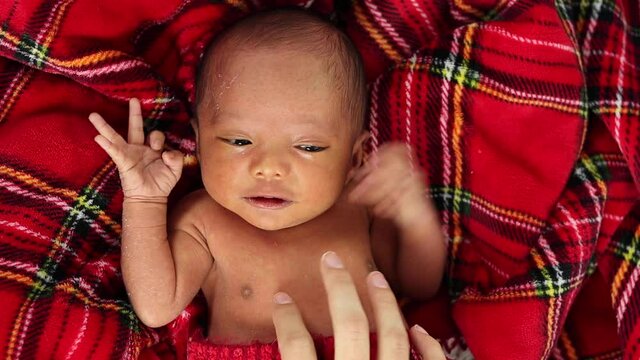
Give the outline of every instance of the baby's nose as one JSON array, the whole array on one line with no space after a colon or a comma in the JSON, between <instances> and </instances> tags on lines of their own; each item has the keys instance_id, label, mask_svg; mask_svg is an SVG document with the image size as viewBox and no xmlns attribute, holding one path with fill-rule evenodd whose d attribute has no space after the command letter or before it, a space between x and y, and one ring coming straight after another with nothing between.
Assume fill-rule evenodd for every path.
<instances>
[{"instance_id":1,"label":"baby's nose","mask_svg":"<svg viewBox=\"0 0 640 360\"><path fill-rule=\"evenodd\" d=\"M254 177L263 179L267 180L276 179L280 179L284 177L288 174L289 168L287 164L285 159L280 155L276 154L263 154L260 158L255 161L252 171Z\"/></svg>"}]
</instances>

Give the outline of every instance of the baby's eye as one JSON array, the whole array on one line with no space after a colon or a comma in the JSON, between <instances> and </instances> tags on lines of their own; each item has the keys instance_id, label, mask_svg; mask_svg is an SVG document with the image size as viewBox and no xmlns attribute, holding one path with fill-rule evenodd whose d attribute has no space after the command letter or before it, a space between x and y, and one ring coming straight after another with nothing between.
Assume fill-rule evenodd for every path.
<instances>
[{"instance_id":1,"label":"baby's eye","mask_svg":"<svg viewBox=\"0 0 640 360\"><path fill-rule=\"evenodd\" d=\"M297 148L306 152L319 152L324 150L328 147L323 147L311 145L298 145Z\"/></svg>"},{"instance_id":2,"label":"baby's eye","mask_svg":"<svg viewBox=\"0 0 640 360\"><path fill-rule=\"evenodd\" d=\"M244 139L225 139L225 141L231 145L236 146L244 146L252 144L251 141Z\"/></svg>"}]
</instances>

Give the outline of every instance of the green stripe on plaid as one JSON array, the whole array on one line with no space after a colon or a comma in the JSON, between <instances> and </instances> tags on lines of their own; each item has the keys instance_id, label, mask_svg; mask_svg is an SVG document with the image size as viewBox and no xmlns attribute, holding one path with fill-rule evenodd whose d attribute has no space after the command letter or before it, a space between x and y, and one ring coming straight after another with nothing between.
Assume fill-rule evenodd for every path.
<instances>
[{"instance_id":1,"label":"green stripe on plaid","mask_svg":"<svg viewBox=\"0 0 640 360\"><path fill-rule=\"evenodd\" d=\"M434 202L439 211L455 212L464 215L469 215L471 211L472 199L473 194L470 191L449 186L431 186L430 189L431 195L435 198L439 198L443 200Z\"/></svg>"},{"instance_id":2,"label":"green stripe on plaid","mask_svg":"<svg viewBox=\"0 0 640 360\"><path fill-rule=\"evenodd\" d=\"M609 248L613 254L614 254L619 258L624 260L636 266L640 266L640 236L636 235L638 232L628 229L619 229L617 235L617 241L613 241L609 244Z\"/></svg>"},{"instance_id":3,"label":"green stripe on plaid","mask_svg":"<svg viewBox=\"0 0 640 360\"><path fill-rule=\"evenodd\" d=\"M43 46L39 44L31 37L27 34L24 34L21 39L20 43L18 45L17 50L15 56L17 60L23 61L34 67L41 70L44 66L44 61L47 57L49 51L48 47Z\"/></svg>"},{"instance_id":4,"label":"green stripe on plaid","mask_svg":"<svg viewBox=\"0 0 640 360\"><path fill-rule=\"evenodd\" d=\"M107 206L109 202L99 193L89 187L84 187L80 193L63 224L69 228L74 228L81 235L86 235L90 225Z\"/></svg>"},{"instance_id":5,"label":"green stripe on plaid","mask_svg":"<svg viewBox=\"0 0 640 360\"><path fill-rule=\"evenodd\" d=\"M572 272L574 265L569 263L560 263L556 265L549 265L536 269L531 272L532 279L532 283L535 287L535 292L538 297L543 298L557 298L581 284L581 281L571 281L572 277Z\"/></svg>"},{"instance_id":6,"label":"green stripe on plaid","mask_svg":"<svg viewBox=\"0 0 640 360\"><path fill-rule=\"evenodd\" d=\"M449 54L439 53L441 54L435 54L428 69L432 73L440 76L444 79L464 86L471 89L477 89L481 76L480 72L475 63L466 59L457 58L454 62Z\"/></svg>"},{"instance_id":7,"label":"green stripe on plaid","mask_svg":"<svg viewBox=\"0 0 640 360\"><path fill-rule=\"evenodd\" d=\"M76 235L85 236L87 233L91 222L97 218L100 212L104 210L108 203L104 197L89 187L85 187L74 202L63 222L62 231L68 234L72 229ZM48 296L52 293L53 287L57 282L55 278L55 274L60 263L59 254L59 248L65 251L73 251L66 242L60 242L54 239L54 244L58 249L55 253L50 253L37 272L35 280L31 291L28 296L31 299L35 299Z\"/></svg>"},{"instance_id":8,"label":"green stripe on plaid","mask_svg":"<svg viewBox=\"0 0 640 360\"><path fill-rule=\"evenodd\" d=\"M117 300L114 302L119 306L120 310L119 313L123 321L130 330L136 333L141 333L142 329L140 321L135 313L131 304L129 301Z\"/></svg>"}]
</instances>

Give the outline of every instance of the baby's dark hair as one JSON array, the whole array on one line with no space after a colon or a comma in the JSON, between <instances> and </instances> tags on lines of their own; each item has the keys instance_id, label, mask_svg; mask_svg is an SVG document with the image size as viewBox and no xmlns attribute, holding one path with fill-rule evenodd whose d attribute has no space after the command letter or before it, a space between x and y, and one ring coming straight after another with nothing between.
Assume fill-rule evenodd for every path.
<instances>
[{"instance_id":1,"label":"baby's dark hair","mask_svg":"<svg viewBox=\"0 0 640 360\"><path fill-rule=\"evenodd\" d=\"M243 19L216 36L205 52L197 72L195 101L193 111L196 122L199 109L214 78L210 75L212 70L221 69L236 51L275 48L313 53L326 61L327 69L337 87L339 101L352 119L353 129L358 133L363 129L367 100L366 82L361 58L357 50L348 37L331 23L304 10L287 8L261 12Z\"/></svg>"}]
</instances>

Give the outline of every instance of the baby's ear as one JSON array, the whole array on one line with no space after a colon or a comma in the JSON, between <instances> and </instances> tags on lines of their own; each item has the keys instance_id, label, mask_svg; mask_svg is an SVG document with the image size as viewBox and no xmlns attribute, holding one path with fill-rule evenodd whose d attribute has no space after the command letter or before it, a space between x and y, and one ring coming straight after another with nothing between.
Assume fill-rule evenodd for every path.
<instances>
[{"instance_id":1,"label":"baby's ear","mask_svg":"<svg viewBox=\"0 0 640 360\"><path fill-rule=\"evenodd\" d=\"M198 123L197 119L193 118L191 118L190 121L190 123L195 133L196 137L196 141L198 141Z\"/></svg>"},{"instance_id":2,"label":"baby's ear","mask_svg":"<svg viewBox=\"0 0 640 360\"><path fill-rule=\"evenodd\" d=\"M369 131L363 130L355 141L352 152L352 168L355 169L359 168L363 165L365 157L365 146L367 142L370 138L370 134Z\"/></svg>"},{"instance_id":3,"label":"baby's ear","mask_svg":"<svg viewBox=\"0 0 640 360\"><path fill-rule=\"evenodd\" d=\"M199 159L199 138L198 123L197 119L193 118L190 121L191 126L194 131L196 140L196 155Z\"/></svg>"}]
</instances>

